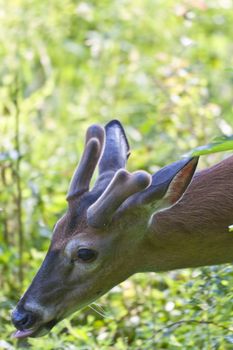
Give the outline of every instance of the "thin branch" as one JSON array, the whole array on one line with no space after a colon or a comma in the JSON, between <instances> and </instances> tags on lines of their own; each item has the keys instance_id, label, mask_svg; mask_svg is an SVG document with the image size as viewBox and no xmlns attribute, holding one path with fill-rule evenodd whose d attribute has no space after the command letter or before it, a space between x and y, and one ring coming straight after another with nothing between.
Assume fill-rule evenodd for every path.
<instances>
[{"instance_id":1,"label":"thin branch","mask_svg":"<svg viewBox=\"0 0 233 350\"><path fill-rule=\"evenodd\" d=\"M3 235L3 240L6 245L10 244L9 243L9 236L8 223L7 216L5 208L5 204L4 207L3 205L4 209L0 207L0 214L2 217ZM6 172L7 166L3 165L0 168L0 173L1 181L3 185L3 188L7 186L6 179ZM1 191L0 193L1 195Z\"/></svg>"},{"instance_id":2,"label":"thin branch","mask_svg":"<svg viewBox=\"0 0 233 350\"><path fill-rule=\"evenodd\" d=\"M231 329L227 327L222 325L223 324L218 324L212 321L197 320L191 319L189 320L182 320L169 324L164 327L157 330L156 329L156 333L164 332L167 329L175 327L178 327L184 324L187 324L210 325L223 329L227 331L232 332L232 329Z\"/></svg>"},{"instance_id":3,"label":"thin branch","mask_svg":"<svg viewBox=\"0 0 233 350\"><path fill-rule=\"evenodd\" d=\"M19 93L18 78L16 81L16 89L13 95L13 100L15 107L15 149L17 153L16 166L15 176L16 182L17 198L16 196L17 218L17 223L19 235L19 243L18 247L19 255L19 276L18 274L20 284L22 287L23 279L23 260L24 240L24 236L22 218L22 197L21 174L21 156L20 137L20 133L19 129L20 123L20 111L19 107L18 98Z\"/></svg>"}]
</instances>

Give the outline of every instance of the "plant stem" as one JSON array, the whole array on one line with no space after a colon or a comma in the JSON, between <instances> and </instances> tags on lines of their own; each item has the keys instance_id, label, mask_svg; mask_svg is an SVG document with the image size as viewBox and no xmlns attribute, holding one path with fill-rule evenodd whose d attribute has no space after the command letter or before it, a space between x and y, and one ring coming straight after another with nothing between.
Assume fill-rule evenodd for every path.
<instances>
[{"instance_id":1,"label":"plant stem","mask_svg":"<svg viewBox=\"0 0 233 350\"><path fill-rule=\"evenodd\" d=\"M17 153L16 166L16 171L15 175L16 181L16 186L17 194L16 198L17 216L17 222L19 237L18 235L19 241L18 241L19 263L19 269L18 276L21 288L22 288L23 280L24 276L23 271L23 260L24 240L24 236L22 218L22 197L21 174L21 160L20 137L20 133L19 129L20 121L20 113L18 99L18 84L16 84L16 89L14 98L15 110L15 149Z\"/></svg>"}]
</instances>

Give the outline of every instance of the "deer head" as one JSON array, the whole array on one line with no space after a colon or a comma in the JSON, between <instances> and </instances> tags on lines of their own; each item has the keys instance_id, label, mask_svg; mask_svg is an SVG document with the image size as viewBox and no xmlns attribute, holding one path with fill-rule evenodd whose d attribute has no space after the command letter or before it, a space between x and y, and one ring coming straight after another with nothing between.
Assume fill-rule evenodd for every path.
<instances>
[{"instance_id":1,"label":"deer head","mask_svg":"<svg viewBox=\"0 0 233 350\"><path fill-rule=\"evenodd\" d=\"M125 170L126 162L129 155L129 146L122 126L117 120L113 120L103 128L97 125L93 125L87 130L85 147L83 155L71 181L67 197L68 207L66 212L55 226L51 244L43 263L28 289L19 302L12 314L12 320L18 330L14 336L18 338L29 336L37 337L46 333L58 322L68 315L92 302L129 276L137 272L150 270L150 262L147 257L148 248L151 241L151 226L152 218L157 211L163 210L173 205L180 199L191 180L197 164L197 158L186 158L163 168L152 176L143 170L130 173ZM98 162L99 174L93 188L89 188L91 179Z\"/></svg>"}]
</instances>

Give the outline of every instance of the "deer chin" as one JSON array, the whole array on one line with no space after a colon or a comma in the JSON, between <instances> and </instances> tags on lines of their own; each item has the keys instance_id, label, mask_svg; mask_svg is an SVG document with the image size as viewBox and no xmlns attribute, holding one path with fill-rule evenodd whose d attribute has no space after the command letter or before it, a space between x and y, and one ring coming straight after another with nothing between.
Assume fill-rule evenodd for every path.
<instances>
[{"instance_id":1,"label":"deer chin","mask_svg":"<svg viewBox=\"0 0 233 350\"><path fill-rule=\"evenodd\" d=\"M13 334L13 338L22 339L22 338L33 337L40 337L45 335L50 332L50 331L58 322L59 321L55 319L46 323L33 328L27 329L18 330Z\"/></svg>"}]
</instances>

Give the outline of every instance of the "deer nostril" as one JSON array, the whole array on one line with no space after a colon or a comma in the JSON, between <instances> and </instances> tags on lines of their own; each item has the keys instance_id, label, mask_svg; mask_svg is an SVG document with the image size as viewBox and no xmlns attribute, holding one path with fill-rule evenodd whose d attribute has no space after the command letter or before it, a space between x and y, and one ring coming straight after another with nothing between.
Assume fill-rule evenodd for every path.
<instances>
[{"instance_id":1,"label":"deer nostril","mask_svg":"<svg viewBox=\"0 0 233 350\"><path fill-rule=\"evenodd\" d=\"M12 321L16 328L20 330L31 328L35 323L37 318L37 316L31 312L23 309L15 309L12 314Z\"/></svg>"}]
</instances>

